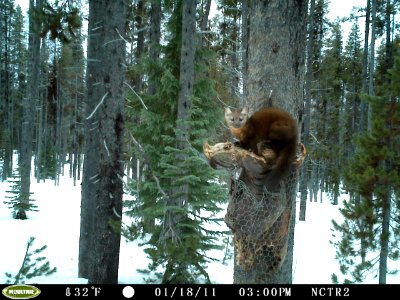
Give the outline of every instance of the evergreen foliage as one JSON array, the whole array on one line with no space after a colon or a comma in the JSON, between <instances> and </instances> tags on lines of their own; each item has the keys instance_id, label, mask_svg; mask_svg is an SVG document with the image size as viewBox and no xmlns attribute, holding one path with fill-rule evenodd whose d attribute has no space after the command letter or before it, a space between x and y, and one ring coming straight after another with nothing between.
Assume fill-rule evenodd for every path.
<instances>
[{"instance_id":1,"label":"evergreen foliage","mask_svg":"<svg viewBox=\"0 0 400 300\"><path fill-rule=\"evenodd\" d=\"M177 178L176 174L181 174L183 170L176 170L176 153L183 150L176 149L175 133L179 84L179 70L182 10L181 2L174 6L171 16L166 25L166 44L161 49L161 57L159 64L144 57L143 66L148 74L155 77L158 84L156 94L152 96L144 93L142 97L148 109L145 109L135 95L129 95L129 114L140 117L139 124L126 124L132 137L141 145L136 148L136 155L143 163L143 175L130 183L136 200L130 202L130 213L139 221L128 228L131 238L141 235L146 246L145 251L152 261L147 270L142 270L143 274L156 273L156 279L147 278L148 281L156 280L165 283L191 283L210 282L206 269L206 263L214 259L206 256L206 251L213 249L221 249L222 245L219 240L222 232L213 230L212 225L221 221L216 215L221 209L218 204L226 200L226 189L219 182L218 174L209 167L201 152L204 140L209 138L222 117L222 110L216 104L215 79L209 77L210 63L215 62L215 58L205 49L198 49L196 55L196 77L190 123L191 130L189 140L191 147L186 154L190 157L183 163L184 175ZM174 187L185 182L189 185L189 202L182 206L177 204L166 206L172 196ZM179 215L179 224L165 224L166 214L173 212ZM168 237L168 230L179 230L177 241ZM163 272L159 271L159 266L163 266Z\"/></svg>"},{"instance_id":2,"label":"evergreen foliage","mask_svg":"<svg viewBox=\"0 0 400 300\"><path fill-rule=\"evenodd\" d=\"M18 219L28 219L25 212L30 211L38 211L38 207L34 204L35 200L30 198L29 204L23 203L25 202L20 201L21 193L21 183L19 169L17 168L13 173L12 177L7 180L10 182L10 190L6 191L9 195L5 197L10 199L4 202L12 211L13 218Z\"/></svg>"},{"instance_id":3,"label":"evergreen foliage","mask_svg":"<svg viewBox=\"0 0 400 300\"><path fill-rule=\"evenodd\" d=\"M4 273L8 279L5 284L23 284L27 280L40 276L48 276L56 272L58 268L51 268L49 261L46 261L46 257L40 256L43 251L48 247L45 245L32 251L31 246L32 248L35 238L31 236L28 242L24 258L20 269L17 274L13 276L11 273Z\"/></svg>"},{"instance_id":4,"label":"evergreen foliage","mask_svg":"<svg viewBox=\"0 0 400 300\"><path fill-rule=\"evenodd\" d=\"M79 6L81 5L80 1L68 2L70 1L60 2L56 1L56 5L52 5L48 0L44 0L41 9L37 9L33 10L33 17L43 24L40 34L43 38L48 34L52 40L58 39L64 43L68 43L72 41L77 37L76 32L78 30L82 27L82 23Z\"/></svg>"},{"instance_id":5,"label":"evergreen foliage","mask_svg":"<svg viewBox=\"0 0 400 300\"><path fill-rule=\"evenodd\" d=\"M400 188L400 175L399 171L400 161L400 133L399 129L400 119L400 112L398 98L400 94L400 56L397 56L393 68L388 72L390 82L386 87L386 94L382 96L365 96L364 100L368 102L372 111L372 123L371 130L362 134L357 138L355 156L347 172L346 183L351 192L362 195L361 201L349 201L344 203L344 207L340 210L346 220L341 224L333 221L334 228L341 234L341 240L335 243L341 272L347 276L344 282L362 282L367 275L372 272L377 276L377 263L376 252L382 252L387 247L389 259L399 260L399 237L400 223L397 217L399 213L399 196L397 192ZM361 260L357 258L365 256L362 251L368 252L365 259ZM365 248L360 247L360 239Z\"/></svg>"},{"instance_id":6,"label":"evergreen foliage","mask_svg":"<svg viewBox=\"0 0 400 300\"><path fill-rule=\"evenodd\" d=\"M126 78L137 94L127 88L126 117L128 153L124 158L127 166L139 171L128 186L134 200L125 202L135 222L122 230L128 239L142 238L152 262L146 274L159 272L156 280L166 282L207 282L207 249L220 248L221 232L213 232L213 223L221 221L216 216L227 196L222 176L209 167L201 154L203 141L218 142L230 139L229 132L223 124L223 105L239 106L245 103L242 68L245 55L243 45L242 0L216 0L218 12L208 26L203 26L204 11L198 12L201 42L196 45L196 78L190 124L190 149L184 150L189 157L182 166L184 173L177 169L177 155L181 153L176 146L177 112L182 21L181 8L182 1L160 1L162 9L160 44L152 45L148 42L151 6L158 1L132 1L126 20L126 29L132 29L131 34L120 33L131 44L130 53L126 60ZM313 201L321 191L330 193L335 204L342 189L351 195L341 210L345 220L341 224L334 222L338 260L347 282L362 282L369 271L376 273L378 261L374 255L385 256L385 241L389 249L387 257L398 261L399 217L399 115L400 76L399 57L394 63L393 56L399 44L396 19L400 2L392 1L376 1L376 22L369 22L369 28L374 24L377 38L386 37L377 51L375 70L367 70L367 64L373 57L368 44L362 45L363 32L358 26L366 14L365 7L357 8L349 18L333 21L327 20L328 1L316 0L312 27L313 41L311 57L312 67L310 129L310 142L307 150L310 161L310 173L305 184ZM82 163L84 108L86 98L82 22L82 1L42 1L41 9L36 9L27 17L43 25L33 33L41 34L40 58L37 85L38 95L28 95L28 65L34 60L28 54L28 29L21 8L12 0L5 0L0 2L0 170L2 180L10 180L11 186L5 201L16 218L26 218L25 210L38 210L33 201L21 198L21 178L13 163L13 154L22 150L27 140L22 137L23 118L22 105L26 99L30 99L32 136L34 159L34 174L38 180L55 179L56 185L65 163L70 163L70 175L79 180ZM166 216L170 211L179 216L179 241L167 240ZM175 187L188 183L190 187L190 201L184 205L172 205ZM353 25L346 44L342 46L342 21L352 21ZM367 94L369 81L373 84L375 96L362 95L362 85ZM153 49L161 51L159 61L149 54ZM342 278L333 273L332 280L338 283ZM208 1L202 1L199 10L207 6ZM229 244L229 237L224 236L223 244ZM152 83L157 93L150 92ZM388 227L386 214L391 215Z\"/></svg>"},{"instance_id":7,"label":"evergreen foliage","mask_svg":"<svg viewBox=\"0 0 400 300\"><path fill-rule=\"evenodd\" d=\"M332 27L330 35L326 42L326 48L323 54L321 62L321 70L320 79L322 92L320 100L322 113L324 117L324 124L320 130L320 134L323 138L325 146L319 148L319 156L322 160L324 165L324 177L326 191L332 194L332 204L338 204L338 200L340 180L339 160L340 154L342 150L340 142L340 108L343 101L343 80L342 37L341 28L337 19Z\"/></svg>"}]
</instances>

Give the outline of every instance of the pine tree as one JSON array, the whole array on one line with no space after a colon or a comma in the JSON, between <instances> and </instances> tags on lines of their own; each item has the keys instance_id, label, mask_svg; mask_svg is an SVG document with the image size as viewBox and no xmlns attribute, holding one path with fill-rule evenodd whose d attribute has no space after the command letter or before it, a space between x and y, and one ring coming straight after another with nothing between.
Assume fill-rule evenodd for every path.
<instances>
[{"instance_id":1,"label":"pine tree","mask_svg":"<svg viewBox=\"0 0 400 300\"><path fill-rule=\"evenodd\" d=\"M3 181L12 174L12 141L11 137L13 129L11 126L12 124L12 109L13 105L12 98L12 87L13 83L12 64L12 59L10 53L12 49L12 42L11 37L13 16L15 12L14 4L13 1L8 0L0 2L0 53L1 57L0 62L0 117L1 121L0 126L0 147L4 152L4 160L2 174Z\"/></svg>"},{"instance_id":2,"label":"pine tree","mask_svg":"<svg viewBox=\"0 0 400 300\"><path fill-rule=\"evenodd\" d=\"M347 165L348 160L352 158L354 154L353 136L358 130L360 107L360 96L362 85L362 52L358 22L354 22L347 41L346 44L343 55L343 80L345 96L345 101L343 107L343 120L344 120L341 132L341 144L343 148L343 156L341 159L341 165Z\"/></svg>"},{"instance_id":3,"label":"pine tree","mask_svg":"<svg viewBox=\"0 0 400 300\"><path fill-rule=\"evenodd\" d=\"M322 62L325 36L328 30L327 28L326 21L327 5L324 0L317 0L315 5L313 34L312 57L312 72L314 79L311 88L311 111L310 130L314 136L307 150L309 154L308 157L313 160L309 184L311 193L310 202L313 198L316 203L317 199L318 191L323 187L322 182L323 181L325 168L324 163L325 144L321 142L325 140L325 104L323 100L323 96L324 90L322 82Z\"/></svg>"},{"instance_id":4,"label":"pine tree","mask_svg":"<svg viewBox=\"0 0 400 300\"><path fill-rule=\"evenodd\" d=\"M28 212L29 211L38 211L37 206L34 204L35 200L31 198L28 204L26 204L20 200L21 190L21 180L20 175L19 168L16 168L13 173L8 180L10 184L10 189L6 192L10 195L6 196L9 200L3 202L12 210L13 218L17 218L17 213L21 210Z\"/></svg>"},{"instance_id":5,"label":"pine tree","mask_svg":"<svg viewBox=\"0 0 400 300\"><path fill-rule=\"evenodd\" d=\"M33 17L35 9L40 9L43 0L30 0L29 37L29 53L27 79L27 95L23 99L22 103L23 119L21 134L20 155L21 188L20 202L21 200L22 207L28 207L30 199L29 198L30 193L31 165L33 142L33 138L35 123L35 114L34 109L37 103L39 96L38 82L39 72L40 46L40 37L38 36L41 26L41 22ZM17 219L26 219L25 211L22 208L17 214Z\"/></svg>"},{"instance_id":6,"label":"pine tree","mask_svg":"<svg viewBox=\"0 0 400 300\"><path fill-rule=\"evenodd\" d=\"M12 60L13 78L12 103L11 111L10 115L12 115L10 127L12 130L10 133L10 144L13 150L18 149L20 142L20 136L22 120L22 109L21 104L26 94L27 80L27 73L28 55L26 41L25 25L25 20L20 6L16 6L15 16L12 20L12 25L11 38L13 46L11 53Z\"/></svg>"},{"instance_id":7,"label":"pine tree","mask_svg":"<svg viewBox=\"0 0 400 300\"><path fill-rule=\"evenodd\" d=\"M137 156L144 161L144 172L140 178L132 183L136 198L131 204L131 213L140 221L129 228L135 237L142 233L145 239L146 251L151 260L148 270L143 270L144 274L154 273L160 265L164 270L158 274L155 280L167 283L189 283L210 282L206 269L206 263L213 259L207 256L207 250L220 249L221 245L218 240L222 233L212 229L209 224L222 221L215 216L222 209L217 205L225 200L225 188L219 184L217 173L210 168L200 153L204 139L209 139L222 116L222 111L215 100L217 95L214 89L214 80L209 76L210 66L205 62L215 62L215 57L205 49L197 49L195 70L196 76L192 100L191 115L188 122L191 129L188 138L189 147L180 151L176 146L177 103L179 87L179 66L182 32L182 1L174 3L170 18L167 23L166 44L161 50L160 64L155 66L153 61L145 64L158 83L155 95L146 94L141 95L148 109L144 108L136 96L132 94L129 106L133 107L129 114L140 114L140 124L129 126L129 131L137 144ZM188 186L188 201L183 206L170 201L177 184L183 183ZM179 214L179 224L168 224L166 215L170 213ZM176 164L176 153L184 151L187 159L178 168ZM168 237L168 230L176 230L175 240ZM153 225L140 222L147 219L154 220Z\"/></svg>"},{"instance_id":8,"label":"pine tree","mask_svg":"<svg viewBox=\"0 0 400 300\"><path fill-rule=\"evenodd\" d=\"M337 204L338 200L340 181L339 159L341 148L339 139L340 127L340 110L343 100L343 87L342 74L343 70L342 55L342 35L338 19L332 28L331 36L328 39L326 45L327 48L324 53L321 65L321 79L323 92L322 97L323 112L325 117L325 126L323 134L324 148L323 158L325 166L325 176L324 180L327 185L328 191L332 193L332 203Z\"/></svg>"},{"instance_id":9,"label":"pine tree","mask_svg":"<svg viewBox=\"0 0 400 300\"><path fill-rule=\"evenodd\" d=\"M25 283L25 281L35 277L42 276L48 276L56 272L58 268L51 268L49 261L46 261L46 257L42 256L38 256L48 247L45 245L32 251L31 248L35 240L35 237L30 237L29 241L28 241L26 250L21 267L17 274L14 276L9 273L5 273L6 277L10 278L5 282L8 284L21 284Z\"/></svg>"},{"instance_id":10,"label":"pine tree","mask_svg":"<svg viewBox=\"0 0 400 300\"><path fill-rule=\"evenodd\" d=\"M88 92L85 111L85 158L82 185L81 220L79 254L79 276L88 278L90 283L118 283L119 254L121 234L120 230L121 224L123 188L123 179L124 123L124 98L123 94L125 63L125 39L123 39L126 14L126 6L123 0L116 1L90 1L89 6L89 36L88 51L87 88Z\"/></svg>"},{"instance_id":11,"label":"pine tree","mask_svg":"<svg viewBox=\"0 0 400 300\"><path fill-rule=\"evenodd\" d=\"M341 235L341 239L334 244L338 247L337 256L341 272L347 276L344 282L362 282L371 272L375 278L379 273L379 283L385 283L386 274L396 270L387 270L387 259L396 260L400 259L399 246L400 219L398 219L399 211L399 200L400 176L399 172L400 158L398 154L400 149L400 133L398 129L400 122L400 110L397 98L400 94L400 56L396 56L394 66L389 72L390 84L386 85L387 95L364 97L371 109L372 117L372 122L370 130L360 135L357 140L355 156L350 166L346 180L347 185L351 192L359 194L363 197L363 202L345 202L341 212L346 220L341 224L333 222L335 230ZM360 247L358 241L362 239L364 248ZM379 259L374 259L379 251ZM358 258L364 256L363 261ZM361 252L366 251L366 255Z\"/></svg>"},{"instance_id":12,"label":"pine tree","mask_svg":"<svg viewBox=\"0 0 400 300\"><path fill-rule=\"evenodd\" d=\"M215 46L214 46L219 55L221 64L220 65L222 74L225 82L224 83L229 93L230 103L232 102L232 99L240 99L242 103L246 103L247 99L243 99L241 96L240 85L241 76L240 71L240 31L241 7L241 1L237 0L218 0L218 7L222 14L218 29L220 37Z\"/></svg>"}]
</instances>

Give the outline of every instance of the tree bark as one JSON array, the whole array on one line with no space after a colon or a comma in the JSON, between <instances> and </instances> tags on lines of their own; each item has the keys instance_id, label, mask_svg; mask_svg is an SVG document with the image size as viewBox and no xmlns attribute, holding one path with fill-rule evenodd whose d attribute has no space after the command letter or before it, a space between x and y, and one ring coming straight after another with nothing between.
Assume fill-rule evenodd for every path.
<instances>
[{"instance_id":1,"label":"tree bark","mask_svg":"<svg viewBox=\"0 0 400 300\"><path fill-rule=\"evenodd\" d=\"M151 18L150 34L150 38L149 57L152 62L156 62L159 60L160 52L161 25L161 3L158 1L151 1L151 13L150 20ZM150 74L149 79L149 95L155 95L157 90L157 83L154 79L154 74Z\"/></svg>"},{"instance_id":2,"label":"tree bark","mask_svg":"<svg viewBox=\"0 0 400 300\"><path fill-rule=\"evenodd\" d=\"M268 174L275 166L277 157L274 151L268 148L263 148L260 156L241 148L235 146L229 143L221 143L211 146L204 142L203 151L212 167L227 169L233 174L241 167L239 179L234 181L230 191L230 199L225 217L225 221L233 233L235 245L235 283L262 283L269 282L270 275L279 269L286 256L289 237L288 233L291 209L288 204L291 200L291 195L286 193L285 186L282 185L279 192L269 193L265 185ZM296 170L303 163L306 153L304 146L300 145L297 156L292 163Z\"/></svg>"},{"instance_id":3,"label":"tree bark","mask_svg":"<svg viewBox=\"0 0 400 300\"><path fill-rule=\"evenodd\" d=\"M297 117L300 102L303 98L304 58L306 31L307 1L272 0L274 1L250 1L250 23L248 57L248 103L255 108L259 108L268 103L271 95L273 106L279 106ZM289 238L287 252L281 266L274 270L270 270L268 265L247 270L236 264L234 272L234 283L241 283L292 283L292 270L295 212L295 202L297 178L296 171L287 178L284 185L285 189L283 202L287 201L287 207L279 218L291 220L287 234ZM269 257L264 257L262 252L255 255L254 260L260 263L268 261Z\"/></svg>"},{"instance_id":4,"label":"tree bark","mask_svg":"<svg viewBox=\"0 0 400 300\"><path fill-rule=\"evenodd\" d=\"M180 66L180 70L178 104L176 131L176 146L179 151L176 155L176 165L181 167L189 155L184 151L190 148L189 140L190 136L190 123L192 100L194 81L194 70L196 22L196 0L183 1L182 28L182 42ZM172 198L173 204L180 207L184 207L188 202L189 192L189 188L188 184L182 184L179 186L175 187ZM178 225L179 219L173 211L168 211L165 222L174 226Z\"/></svg>"},{"instance_id":5,"label":"tree bark","mask_svg":"<svg viewBox=\"0 0 400 300\"><path fill-rule=\"evenodd\" d=\"M115 1L89 1L89 32L87 82L88 96L86 108L85 139L85 159L82 186L81 227L79 257L79 276L88 278L90 284L118 283L118 275L123 186L122 184L123 170L122 156L123 152L124 109L123 86L124 79L125 41L123 37L125 25L125 0Z\"/></svg>"},{"instance_id":6,"label":"tree bark","mask_svg":"<svg viewBox=\"0 0 400 300\"><path fill-rule=\"evenodd\" d=\"M380 243L379 270L379 278L378 280L379 284L386 284L387 264L389 253L390 222L391 217L392 197L391 198L392 192L388 187L382 196L382 227L380 239ZM386 0L385 24L386 36L385 47L386 61L387 67L392 67L393 65L391 33L391 9L392 5L390 0ZM388 173L393 169L393 163L388 160L383 162L385 168ZM395 149L395 144L391 141L394 139L387 139L386 143L389 147L389 149ZM389 105L397 102L391 97L388 98ZM393 130L393 125L389 124L388 126L390 130ZM387 84L390 85L390 78L387 79Z\"/></svg>"},{"instance_id":7,"label":"tree bark","mask_svg":"<svg viewBox=\"0 0 400 300\"><path fill-rule=\"evenodd\" d=\"M362 92L366 94L368 93L368 77L369 73L368 69L368 53L370 21L371 7L371 0L367 0L366 14L365 21L364 46L363 53L363 61L362 84ZM358 131L361 132L366 128L366 120L365 116L367 115L367 107L365 101L361 101L360 106L360 117L358 127Z\"/></svg>"},{"instance_id":8,"label":"tree bark","mask_svg":"<svg viewBox=\"0 0 400 300\"><path fill-rule=\"evenodd\" d=\"M246 103L248 97L247 92L247 87L248 65L248 49L249 27L249 0L242 0L242 17L241 34L242 42L241 40L242 52L242 81L243 99L243 103Z\"/></svg>"},{"instance_id":9,"label":"tree bark","mask_svg":"<svg viewBox=\"0 0 400 300\"><path fill-rule=\"evenodd\" d=\"M368 95L372 97L375 93L374 83L375 65L375 51L376 33L377 19L376 4L377 6L376 0L370 0L372 1L371 6L371 40L370 44L369 63L369 72L368 91ZM372 131L372 110L371 105L368 105L368 116L367 125L368 131Z\"/></svg>"},{"instance_id":10,"label":"tree bark","mask_svg":"<svg viewBox=\"0 0 400 300\"><path fill-rule=\"evenodd\" d=\"M308 31L307 50L306 73L305 84L304 109L302 117L303 125L302 140L306 148L308 148L309 142L310 130L311 108L311 86L313 77L313 73L312 60L314 56L313 54L314 34L313 35L314 27L314 20L315 0L311 0L310 5L309 15L308 16L309 20L308 25L309 29ZM301 197L300 202L299 221L305 221L306 215L306 211L308 188L308 184L310 176L310 166L307 159L302 169L302 174L300 182L300 187Z\"/></svg>"},{"instance_id":11,"label":"tree bark","mask_svg":"<svg viewBox=\"0 0 400 300\"><path fill-rule=\"evenodd\" d=\"M136 9L135 22L136 30L138 31L137 36L137 41L136 39L137 44L135 54L135 61L137 65L140 63L140 60L145 50L144 35L143 27L144 27L143 17L145 14L145 4L143 0L138 0L140 1L137 1ZM133 79L133 85L135 89L138 93L142 92L143 88L143 82L142 75L139 73L135 73L135 75Z\"/></svg>"},{"instance_id":12,"label":"tree bark","mask_svg":"<svg viewBox=\"0 0 400 300\"><path fill-rule=\"evenodd\" d=\"M2 179L5 180L12 174L12 136L13 128L10 126L13 118L11 111L12 105L11 89L12 83L12 79L10 65L10 60L12 60L10 53L10 48L12 48L11 39L11 22L13 3L8 3L5 0L0 8L0 16L2 19L0 22L0 53L4 56L1 60L0 71L0 118L2 118L2 126L0 126L0 137L1 146L4 146L4 154L2 173Z\"/></svg>"},{"instance_id":13,"label":"tree bark","mask_svg":"<svg viewBox=\"0 0 400 300\"><path fill-rule=\"evenodd\" d=\"M205 7L202 14L200 22L200 30L203 31L207 30L207 27L209 16L211 5L211 0L206 0Z\"/></svg>"},{"instance_id":14,"label":"tree bark","mask_svg":"<svg viewBox=\"0 0 400 300\"><path fill-rule=\"evenodd\" d=\"M30 4L29 8L31 12L29 22L29 51L27 96L23 98L23 119L21 137L20 165L21 177L21 196L20 194L21 207L16 215L17 219L26 219L26 214L25 210L30 208L30 186L31 164L33 144L33 130L35 126L35 109L39 96L38 84L39 74L40 44L40 38L37 33L40 31L40 23L32 17L34 9L40 9L42 0L36 0L36 6L34 0L30 0Z\"/></svg>"},{"instance_id":15,"label":"tree bark","mask_svg":"<svg viewBox=\"0 0 400 300\"><path fill-rule=\"evenodd\" d=\"M194 72L196 37L196 0L183 1L182 10L182 42L180 60L179 89L178 98L178 105L176 129L176 147L178 150L175 156L175 163L178 169L177 179L172 182L173 188L171 197L166 199L166 207L185 208L189 202L189 184L184 182L179 182L186 174L185 162L189 156L188 149L190 149L190 124L194 78L195 74ZM163 222L163 229L161 236L163 241L169 240L176 244L181 239L182 229L178 227L184 215L184 212L179 212L175 209L167 209ZM178 262L173 258L168 261L162 282L164 283L175 282L175 277L183 276L182 272L186 272L187 268L184 263Z\"/></svg>"}]
</instances>

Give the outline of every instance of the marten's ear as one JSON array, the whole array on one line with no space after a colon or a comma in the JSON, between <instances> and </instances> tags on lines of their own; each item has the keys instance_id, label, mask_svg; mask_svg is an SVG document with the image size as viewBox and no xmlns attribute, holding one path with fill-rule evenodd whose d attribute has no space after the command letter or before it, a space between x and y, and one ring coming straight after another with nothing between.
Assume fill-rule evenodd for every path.
<instances>
[{"instance_id":1,"label":"marten's ear","mask_svg":"<svg viewBox=\"0 0 400 300\"><path fill-rule=\"evenodd\" d=\"M225 114L231 114L232 112L230 108L228 107L226 107L225 110Z\"/></svg>"},{"instance_id":2,"label":"marten's ear","mask_svg":"<svg viewBox=\"0 0 400 300\"><path fill-rule=\"evenodd\" d=\"M249 114L249 110L248 107L243 107L241 112L243 113L241 114L245 114L248 115Z\"/></svg>"}]
</instances>

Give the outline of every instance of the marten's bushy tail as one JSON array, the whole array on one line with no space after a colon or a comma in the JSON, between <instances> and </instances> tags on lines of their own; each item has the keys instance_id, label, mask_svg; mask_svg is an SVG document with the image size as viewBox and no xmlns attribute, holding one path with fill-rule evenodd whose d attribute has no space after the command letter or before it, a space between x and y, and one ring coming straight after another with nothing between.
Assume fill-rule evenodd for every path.
<instances>
[{"instance_id":1,"label":"marten's bushy tail","mask_svg":"<svg viewBox=\"0 0 400 300\"><path fill-rule=\"evenodd\" d=\"M281 149L278 154L276 165L271 171L268 177L267 183L266 185L267 189L271 191L275 191L279 190L279 186L280 182L288 176L291 171L296 153L297 145L297 141L293 140Z\"/></svg>"}]
</instances>

